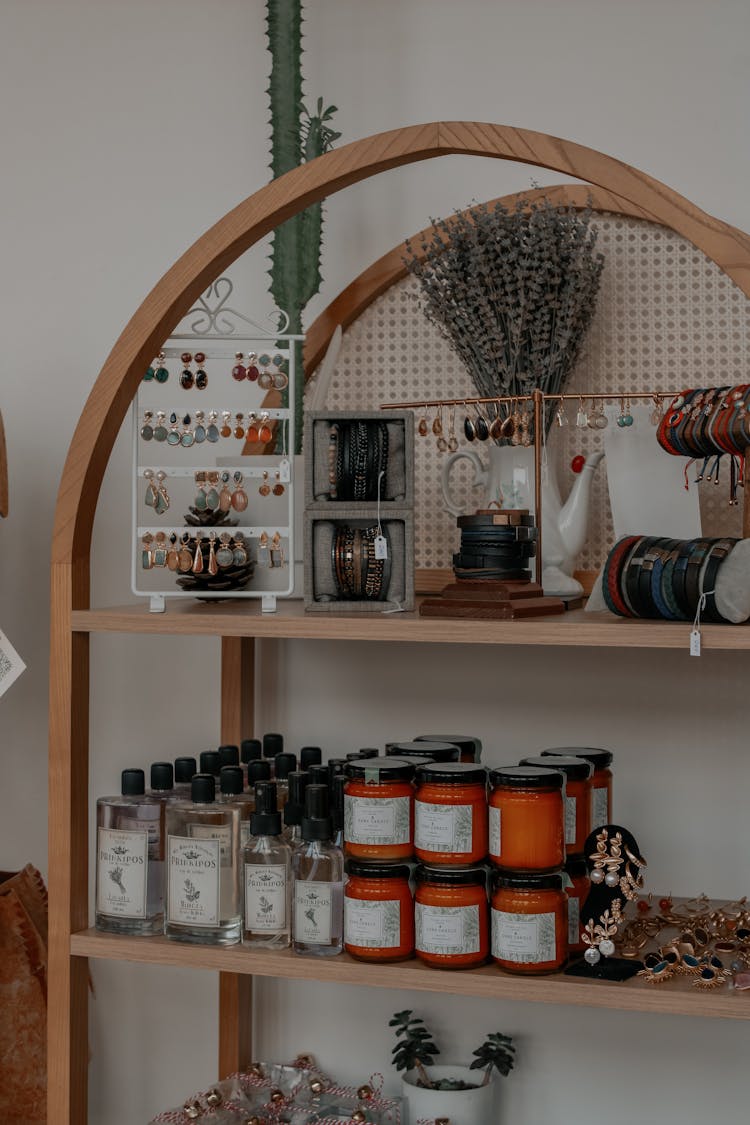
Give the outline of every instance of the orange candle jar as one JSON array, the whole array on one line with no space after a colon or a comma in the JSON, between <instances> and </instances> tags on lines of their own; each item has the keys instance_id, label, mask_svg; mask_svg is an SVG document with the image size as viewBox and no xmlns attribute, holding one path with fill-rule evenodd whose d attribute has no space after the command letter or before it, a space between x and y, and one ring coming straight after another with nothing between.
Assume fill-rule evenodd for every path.
<instances>
[{"instance_id":1,"label":"orange candle jar","mask_svg":"<svg viewBox=\"0 0 750 1125\"><path fill-rule=\"evenodd\" d=\"M430 867L420 864L415 871L415 948L417 957L432 967L451 969L471 968L483 964L489 956L489 926L485 868L481 866L453 867Z\"/></svg>"},{"instance_id":2,"label":"orange candle jar","mask_svg":"<svg viewBox=\"0 0 750 1125\"><path fill-rule=\"evenodd\" d=\"M554 769L559 770L565 775L565 842L568 855L583 854L585 842L591 830L591 778L593 771L593 765L581 757L565 756L559 755L552 758L541 756L524 758L520 764L547 767L554 765Z\"/></svg>"},{"instance_id":3,"label":"orange candle jar","mask_svg":"<svg viewBox=\"0 0 750 1125\"><path fill-rule=\"evenodd\" d=\"M486 858L488 845L488 823L486 787L486 771L483 767L468 763L448 762L417 766L416 777L414 850L417 857L424 863L435 865L458 865L475 864Z\"/></svg>"},{"instance_id":4,"label":"orange candle jar","mask_svg":"<svg viewBox=\"0 0 750 1125\"><path fill-rule=\"evenodd\" d=\"M344 841L346 854L355 858L377 860L400 860L409 858L413 855L414 801L413 785L414 765L394 757L376 757L347 762L344 771L346 779L344 791Z\"/></svg>"},{"instance_id":5,"label":"orange candle jar","mask_svg":"<svg viewBox=\"0 0 750 1125\"><path fill-rule=\"evenodd\" d=\"M419 742L450 744L458 748L461 762L477 763L481 760L482 744L481 740L473 736L459 735L418 735L415 740Z\"/></svg>"},{"instance_id":6,"label":"orange candle jar","mask_svg":"<svg viewBox=\"0 0 750 1125\"><path fill-rule=\"evenodd\" d=\"M565 890L567 898L568 936L568 947L571 954L584 952L587 947L581 938L580 915L582 907L588 896L591 886L586 864L585 857L573 857L566 862L565 871L568 878L565 882Z\"/></svg>"},{"instance_id":7,"label":"orange candle jar","mask_svg":"<svg viewBox=\"0 0 750 1125\"><path fill-rule=\"evenodd\" d=\"M591 763L594 770L591 780L591 817L590 830L592 831L612 822L613 818L612 807L612 790L613 774L611 768L613 757L612 752L601 748L556 747L543 751L543 756L574 756L583 758Z\"/></svg>"},{"instance_id":8,"label":"orange candle jar","mask_svg":"<svg viewBox=\"0 0 750 1125\"><path fill-rule=\"evenodd\" d=\"M568 927L567 898L563 890L563 873L530 874L507 872L495 872L492 899L492 933L491 944L493 961L509 972L528 974L542 974L556 971L565 963L568 953Z\"/></svg>"},{"instance_id":9,"label":"orange candle jar","mask_svg":"<svg viewBox=\"0 0 750 1125\"><path fill-rule=\"evenodd\" d=\"M489 776L491 789L489 799L489 859L497 866L518 871L559 870L565 863L564 791L565 776L547 763L544 767L514 766L491 770Z\"/></svg>"},{"instance_id":10,"label":"orange candle jar","mask_svg":"<svg viewBox=\"0 0 750 1125\"><path fill-rule=\"evenodd\" d=\"M344 942L346 951L359 960L383 962L403 960L414 955L414 907L409 882L409 868L406 864L376 863L358 860L347 860L346 868L349 878L345 889L344 912Z\"/></svg>"}]
</instances>

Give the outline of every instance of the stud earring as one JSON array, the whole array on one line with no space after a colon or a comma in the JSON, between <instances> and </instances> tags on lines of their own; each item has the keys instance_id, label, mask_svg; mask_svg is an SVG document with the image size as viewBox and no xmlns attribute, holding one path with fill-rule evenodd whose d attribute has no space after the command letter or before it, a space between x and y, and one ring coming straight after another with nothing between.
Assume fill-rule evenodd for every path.
<instances>
[{"instance_id":1,"label":"stud earring","mask_svg":"<svg viewBox=\"0 0 750 1125\"><path fill-rule=\"evenodd\" d=\"M246 510L248 503L248 497L243 485L243 475L239 470L234 473L233 479L235 486L231 499L231 504L234 509L239 512Z\"/></svg>"},{"instance_id":2,"label":"stud earring","mask_svg":"<svg viewBox=\"0 0 750 1125\"><path fill-rule=\"evenodd\" d=\"M250 412L248 415L248 423L246 433L246 440L253 443L257 442L259 438L258 427L256 424L256 416L254 412Z\"/></svg>"},{"instance_id":3,"label":"stud earring","mask_svg":"<svg viewBox=\"0 0 750 1125\"><path fill-rule=\"evenodd\" d=\"M205 416L204 411L196 411L195 417L196 423L194 431L194 440L196 444L201 444L206 440L207 434L206 428L204 424Z\"/></svg>"},{"instance_id":4,"label":"stud earring","mask_svg":"<svg viewBox=\"0 0 750 1125\"><path fill-rule=\"evenodd\" d=\"M243 381L246 378L247 370L243 362L244 357L244 353L238 351L235 355L235 363L231 370L231 374L234 379L239 382Z\"/></svg>"},{"instance_id":5,"label":"stud earring","mask_svg":"<svg viewBox=\"0 0 750 1125\"><path fill-rule=\"evenodd\" d=\"M209 555L207 567L208 573L213 576L217 573L219 569L215 553L215 541L216 537L215 532L211 532L209 538Z\"/></svg>"},{"instance_id":6,"label":"stud earring","mask_svg":"<svg viewBox=\"0 0 750 1125\"><path fill-rule=\"evenodd\" d=\"M179 380L182 389L189 390L193 388L195 382L195 378L191 366L193 358L192 354L186 351L181 354L181 360L183 364L183 368Z\"/></svg>"},{"instance_id":7,"label":"stud earring","mask_svg":"<svg viewBox=\"0 0 750 1125\"><path fill-rule=\"evenodd\" d=\"M258 489L260 496L266 497L270 494L271 490L268 480L269 475L267 471L263 471L263 479L261 484Z\"/></svg>"},{"instance_id":8,"label":"stud earring","mask_svg":"<svg viewBox=\"0 0 750 1125\"><path fill-rule=\"evenodd\" d=\"M208 416L209 424L206 430L206 440L211 443L215 443L218 442L220 434L216 424L217 418L217 411L211 411Z\"/></svg>"},{"instance_id":9,"label":"stud earring","mask_svg":"<svg viewBox=\"0 0 750 1125\"><path fill-rule=\"evenodd\" d=\"M157 483L157 498L154 506L157 514L161 515L169 509L170 505L170 498L166 489L165 483L166 479L166 473L161 470L156 475Z\"/></svg>"},{"instance_id":10,"label":"stud earring","mask_svg":"<svg viewBox=\"0 0 750 1125\"><path fill-rule=\"evenodd\" d=\"M261 413L259 431L259 439L263 444L270 442L273 436L273 432L271 428L268 424L269 416L267 412Z\"/></svg>"},{"instance_id":11,"label":"stud earring","mask_svg":"<svg viewBox=\"0 0 750 1125\"><path fill-rule=\"evenodd\" d=\"M229 487L230 473L224 470L221 475L222 487L219 497L219 510L226 513L232 508L232 492Z\"/></svg>"},{"instance_id":12,"label":"stud earring","mask_svg":"<svg viewBox=\"0 0 750 1125\"><path fill-rule=\"evenodd\" d=\"M197 390L205 390L208 383L208 376L205 370L204 365L206 361L206 354L198 351L195 355L195 361L198 366L195 377L195 385Z\"/></svg>"},{"instance_id":13,"label":"stud earring","mask_svg":"<svg viewBox=\"0 0 750 1125\"><path fill-rule=\"evenodd\" d=\"M140 431L141 438L145 441L152 441L154 434L154 430L152 425L153 413L152 411L146 411L144 415L144 421Z\"/></svg>"},{"instance_id":14,"label":"stud earring","mask_svg":"<svg viewBox=\"0 0 750 1125\"><path fill-rule=\"evenodd\" d=\"M280 496L284 494L285 490L284 484L282 483L280 478L281 476L280 471L276 470L275 476L276 482L272 489L274 496Z\"/></svg>"},{"instance_id":15,"label":"stud earring","mask_svg":"<svg viewBox=\"0 0 750 1125\"><path fill-rule=\"evenodd\" d=\"M153 431L153 439L157 442L163 442L166 440L168 431L165 425L166 414L160 410L157 414L156 419L157 423Z\"/></svg>"},{"instance_id":16,"label":"stud earring","mask_svg":"<svg viewBox=\"0 0 750 1125\"><path fill-rule=\"evenodd\" d=\"M154 475L152 470L146 469L143 474L147 484L144 500L145 505L155 509L158 498L158 493L154 481Z\"/></svg>"},{"instance_id":17,"label":"stud earring","mask_svg":"<svg viewBox=\"0 0 750 1125\"><path fill-rule=\"evenodd\" d=\"M196 532L195 541L196 545L191 569L194 574L198 574L202 573L204 568L203 557L201 546L201 542L202 536L200 532Z\"/></svg>"},{"instance_id":18,"label":"stud earring","mask_svg":"<svg viewBox=\"0 0 750 1125\"><path fill-rule=\"evenodd\" d=\"M163 351L160 351L155 359L148 368L144 376L144 381L150 381L154 380L161 384L165 383L169 377L169 372L165 365L165 355Z\"/></svg>"}]
</instances>

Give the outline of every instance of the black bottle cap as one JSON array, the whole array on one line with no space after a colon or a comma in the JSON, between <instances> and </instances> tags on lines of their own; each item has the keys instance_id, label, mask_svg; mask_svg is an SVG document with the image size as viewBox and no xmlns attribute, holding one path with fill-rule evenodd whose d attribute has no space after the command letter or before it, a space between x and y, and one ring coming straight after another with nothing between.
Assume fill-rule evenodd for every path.
<instances>
[{"instance_id":1,"label":"black bottle cap","mask_svg":"<svg viewBox=\"0 0 750 1125\"><path fill-rule=\"evenodd\" d=\"M150 768L150 787L152 791L159 791L172 790L174 785L174 769L171 762L154 762Z\"/></svg>"},{"instance_id":2,"label":"black bottle cap","mask_svg":"<svg viewBox=\"0 0 750 1125\"><path fill-rule=\"evenodd\" d=\"M534 788L553 788L562 789L565 783L565 778L561 771L553 767L550 760L543 766L506 766L490 770L489 777L491 786L514 787L523 789Z\"/></svg>"},{"instance_id":3,"label":"black bottle cap","mask_svg":"<svg viewBox=\"0 0 750 1125\"><path fill-rule=\"evenodd\" d=\"M336 775L343 774L347 761L346 759L338 758L331 758L326 762L329 776L329 785Z\"/></svg>"},{"instance_id":4,"label":"black bottle cap","mask_svg":"<svg viewBox=\"0 0 750 1125\"><path fill-rule=\"evenodd\" d=\"M215 777L211 774L198 773L191 779L191 798L194 803L213 803L215 800Z\"/></svg>"},{"instance_id":5,"label":"black bottle cap","mask_svg":"<svg viewBox=\"0 0 750 1125\"><path fill-rule=\"evenodd\" d=\"M121 778L121 792L123 796L139 796L145 794L145 774L143 770L138 768L127 768L122 771Z\"/></svg>"},{"instance_id":6,"label":"black bottle cap","mask_svg":"<svg viewBox=\"0 0 750 1125\"><path fill-rule=\"evenodd\" d=\"M318 764L310 767L308 771L309 775L309 784L314 785L323 785L327 786L329 781L329 773L327 764Z\"/></svg>"},{"instance_id":7,"label":"black bottle cap","mask_svg":"<svg viewBox=\"0 0 750 1125\"><path fill-rule=\"evenodd\" d=\"M450 762L440 762L436 763L428 763L418 766L416 772L416 779L418 783L467 784L479 783L483 785L486 784L487 776L485 767L472 763Z\"/></svg>"},{"instance_id":8,"label":"black bottle cap","mask_svg":"<svg viewBox=\"0 0 750 1125\"><path fill-rule=\"evenodd\" d=\"M362 779L373 784L385 784L392 781L412 781L414 774L414 766L410 763L395 757L379 757L371 759L357 760L346 763L345 774L347 778Z\"/></svg>"},{"instance_id":9,"label":"black bottle cap","mask_svg":"<svg viewBox=\"0 0 750 1125\"><path fill-rule=\"evenodd\" d=\"M359 758L371 758L380 756L381 751L377 748L371 747L363 748L356 752Z\"/></svg>"},{"instance_id":10,"label":"black bottle cap","mask_svg":"<svg viewBox=\"0 0 750 1125\"><path fill-rule=\"evenodd\" d=\"M313 765L321 764L322 760L322 748L315 746L307 746L300 749L299 761L301 770L307 770Z\"/></svg>"},{"instance_id":11,"label":"black bottle cap","mask_svg":"<svg viewBox=\"0 0 750 1125\"><path fill-rule=\"evenodd\" d=\"M306 841L315 841L330 840L333 834L332 821L329 810L329 795L327 785L310 784L305 791L305 813L302 819L302 838Z\"/></svg>"},{"instance_id":12,"label":"black bottle cap","mask_svg":"<svg viewBox=\"0 0 750 1125\"><path fill-rule=\"evenodd\" d=\"M334 833L343 832L344 824L344 788L347 780L343 774L338 774L333 777L331 787L331 815L333 830Z\"/></svg>"},{"instance_id":13,"label":"black bottle cap","mask_svg":"<svg viewBox=\"0 0 750 1125\"><path fill-rule=\"evenodd\" d=\"M260 740L252 738L246 739L241 742L240 752L242 764L246 764L253 760L260 759L262 755L262 744Z\"/></svg>"},{"instance_id":14,"label":"black bottle cap","mask_svg":"<svg viewBox=\"0 0 750 1125\"><path fill-rule=\"evenodd\" d=\"M256 784L255 791L255 809L250 819L250 831L253 836L276 836L280 834L282 826L281 815L277 809L277 788L274 781L263 781Z\"/></svg>"},{"instance_id":15,"label":"black bottle cap","mask_svg":"<svg viewBox=\"0 0 750 1125\"><path fill-rule=\"evenodd\" d=\"M275 757L275 776L277 780L286 780L290 772L296 769L297 764L296 757L292 752L282 752Z\"/></svg>"},{"instance_id":16,"label":"black bottle cap","mask_svg":"<svg viewBox=\"0 0 750 1125\"><path fill-rule=\"evenodd\" d=\"M284 822L287 827L300 826L304 812L304 794L309 781L309 774L305 771L291 771L287 777L288 787L288 798L284 808Z\"/></svg>"},{"instance_id":17,"label":"black bottle cap","mask_svg":"<svg viewBox=\"0 0 750 1125\"><path fill-rule=\"evenodd\" d=\"M269 760L258 759L249 761L247 768L248 787L253 787L254 784L260 781L269 781L271 778L271 769Z\"/></svg>"},{"instance_id":18,"label":"black bottle cap","mask_svg":"<svg viewBox=\"0 0 750 1125\"><path fill-rule=\"evenodd\" d=\"M194 775L198 772L196 759L193 757L179 757L175 759L174 768L174 781L181 784L190 783Z\"/></svg>"},{"instance_id":19,"label":"black bottle cap","mask_svg":"<svg viewBox=\"0 0 750 1125\"><path fill-rule=\"evenodd\" d=\"M220 756L218 750L206 750L201 752L199 756L200 774L212 774L215 778L219 776L221 765Z\"/></svg>"},{"instance_id":20,"label":"black bottle cap","mask_svg":"<svg viewBox=\"0 0 750 1125\"><path fill-rule=\"evenodd\" d=\"M235 795L242 794L244 790L244 777L243 772L240 766L229 765L221 767L220 776L220 790L223 795Z\"/></svg>"},{"instance_id":21,"label":"black bottle cap","mask_svg":"<svg viewBox=\"0 0 750 1125\"><path fill-rule=\"evenodd\" d=\"M284 750L284 741L283 737L280 733L270 732L263 735L263 758L273 758Z\"/></svg>"},{"instance_id":22,"label":"black bottle cap","mask_svg":"<svg viewBox=\"0 0 750 1125\"><path fill-rule=\"evenodd\" d=\"M506 872L497 871L492 874L494 887L503 886L515 888L533 890L540 889L563 889L563 875L562 871L543 873L535 873L504 871Z\"/></svg>"},{"instance_id":23,"label":"black bottle cap","mask_svg":"<svg viewBox=\"0 0 750 1125\"><path fill-rule=\"evenodd\" d=\"M609 768L613 761L613 753L605 749L589 747L556 747L543 750L541 756L545 757L552 756L571 756L583 758L591 763L595 770Z\"/></svg>"},{"instance_id":24,"label":"black bottle cap","mask_svg":"<svg viewBox=\"0 0 750 1125\"><path fill-rule=\"evenodd\" d=\"M392 878L409 879L410 869L407 864L348 859L345 865L345 869L348 874L364 878L379 879L388 879Z\"/></svg>"},{"instance_id":25,"label":"black bottle cap","mask_svg":"<svg viewBox=\"0 0 750 1125\"><path fill-rule=\"evenodd\" d=\"M414 872L414 878L417 883L434 883L440 885L478 885L486 887L487 879L487 869L480 865L449 867L440 867L418 864Z\"/></svg>"},{"instance_id":26,"label":"black bottle cap","mask_svg":"<svg viewBox=\"0 0 750 1125\"><path fill-rule=\"evenodd\" d=\"M233 744L226 744L219 747L218 751L220 758L220 763L221 767L228 766L239 766L239 748Z\"/></svg>"},{"instance_id":27,"label":"black bottle cap","mask_svg":"<svg viewBox=\"0 0 750 1125\"><path fill-rule=\"evenodd\" d=\"M472 736L447 734L443 735L436 735L428 734L415 736L416 741L436 742L453 744L458 747L461 757L478 762L481 758L482 744L480 739Z\"/></svg>"},{"instance_id":28,"label":"black bottle cap","mask_svg":"<svg viewBox=\"0 0 750 1125\"><path fill-rule=\"evenodd\" d=\"M563 756L556 756L552 759L540 755L527 757L518 764L542 767L549 766L564 773L568 780L585 780L591 778L593 771L593 765L581 757Z\"/></svg>"},{"instance_id":29,"label":"black bottle cap","mask_svg":"<svg viewBox=\"0 0 750 1125\"><path fill-rule=\"evenodd\" d=\"M391 744L386 751L386 755L398 757L407 756L422 756L437 761L458 761L460 756L459 748L451 743L435 741L412 741Z\"/></svg>"}]
</instances>

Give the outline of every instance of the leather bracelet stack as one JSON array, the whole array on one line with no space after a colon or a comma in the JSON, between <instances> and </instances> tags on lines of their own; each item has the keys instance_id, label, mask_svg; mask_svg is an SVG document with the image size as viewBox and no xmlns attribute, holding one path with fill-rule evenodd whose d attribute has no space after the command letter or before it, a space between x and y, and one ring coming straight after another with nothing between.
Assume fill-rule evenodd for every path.
<instances>
[{"instance_id":1,"label":"leather bracelet stack","mask_svg":"<svg viewBox=\"0 0 750 1125\"><path fill-rule=\"evenodd\" d=\"M704 461L696 476L699 481L706 478L718 484L721 458L726 454L730 456L730 504L737 503L737 486L742 476L736 460L743 460L750 443L750 384L699 389L688 389L675 396L665 412L657 431L657 439L662 448L671 454Z\"/></svg>"},{"instance_id":2,"label":"leather bracelet stack","mask_svg":"<svg viewBox=\"0 0 750 1125\"><path fill-rule=\"evenodd\" d=\"M730 538L683 541L651 536L629 536L618 541L609 553L602 575L602 590L605 602L612 612L619 616L689 621L695 618L701 597L706 596L700 615L704 620L718 623L726 621L716 607L715 586L720 568L738 540Z\"/></svg>"},{"instance_id":3,"label":"leather bracelet stack","mask_svg":"<svg viewBox=\"0 0 750 1125\"><path fill-rule=\"evenodd\" d=\"M465 578L510 580L529 579L528 560L536 554L537 529L534 525L534 519L527 510L511 511L498 510L459 516L457 522L461 535L460 551L453 554L453 567L456 578Z\"/></svg>"},{"instance_id":4,"label":"leather bracelet stack","mask_svg":"<svg viewBox=\"0 0 750 1125\"><path fill-rule=\"evenodd\" d=\"M375 539L381 533L388 544L388 557L390 557L390 545L386 526L373 525L365 528L340 525L335 528L331 549L331 563L334 580L339 598L347 600L364 600L377 601L384 600L387 588L386 559L375 558Z\"/></svg>"},{"instance_id":5,"label":"leather bracelet stack","mask_svg":"<svg viewBox=\"0 0 750 1125\"><path fill-rule=\"evenodd\" d=\"M389 446L388 428L386 422L366 420L341 420L331 428L329 454L331 496L344 501L377 501L380 473L387 473ZM381 498L386 500L384 478L380 484Z\"/></svg>"}]
</instances>

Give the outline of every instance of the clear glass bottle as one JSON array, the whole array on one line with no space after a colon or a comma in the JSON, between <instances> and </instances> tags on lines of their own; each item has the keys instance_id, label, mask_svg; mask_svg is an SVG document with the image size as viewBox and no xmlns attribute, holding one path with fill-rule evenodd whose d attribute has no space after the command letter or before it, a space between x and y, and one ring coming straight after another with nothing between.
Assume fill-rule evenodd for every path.
<instances>
[{"instance_id":1,"label":"clear glass bottle","mask_svg":"<svg viewBox=\"0 0 750 1125\"><path fill-rule=\"evenodd\" d=\"M327 786L308 785L305 794L305 815L302 821L302 843L292 854L293 884L293 948L296 953L309 956L331 956L343 951L343 914L344 858L341 849L331 843L332 823L330 815Z\"/></svg>"},{"instance_id":2,"label":"clear glass bottle","mask_svg":"<svg viewBox=\"0 0 750 1125\"><path fill-rule=\"evenodd\" d=\"M192 778L198 771L197 763L195 757L187 756L176 758L174 764L174 781L175 795L181 799L190 799L191 785Z\"/></svg>"},{"instance_id":3,"label":"clear glass bottle","mask_svg":"<svg viewBox=\"0 0 750 1125\"><path fill-rule=\"evenodd\" d=\"M288 798L283 810L284 828L283 836L285 840L293 849L302 844L301 825L304 812L304 797L306 788L310 780L309 774L305 771L291 771L287 778L288 788Z\"/></svg>"},{"instance_id":4,"label":"clear glass bottle","mask_svg":"<svg viewBox=\"0 0 750 1125\"><path fill-rule=\"evenodd\" d=\"M244 847L250 837L251 832L250 819L256 804L254 789L250 791L244 790L244 777L242 769L239 765L222 767L220 772L219 787L220 791L216 799L218 804L236 806L240 811L240 848Z\"/></svg>"},{"instance_id":5,"label":"clear glass bottle","mask_svg":"<svg viewBox=\"0 0 750 1125\"><path fill-rule=\"evenodd\" d=\"M244 907L242 940L244 944L262 948L288 948L291 940L291 849L282 837L281 815L277 807L277 785L272 782L259 782L256 788L256 806L250 822L251 835L243 851L243 875Z\"/></svg>"},{"instance_id":6,"label":"clear glass bottle","mask_svg":"<svg viewBox=\"0 0 750 1125\"><path fill-rule=\"evenodd\" d=\"M282 811L288 799L288 777L291 772L296 771L297 765L297 760L295 755L290 752L282 752L276 756L274 764L275 778L277 785L277 797L279 810Z\"/></svg>"},{"instance_id":7,"label":"clear glass bottle","mask_svg":"<svg viewBox=\"0 0 750 1125\"><path fill-rule=\"evenodd\" d=\"M174 769L171 762L156 762L151 764L150 771L150 783L149 796L164 800L172 798L173 799L177 796L174 786Z\"/></svg>"},{"instance_id":8,"label":"clear glass bottle","mask_svg":"<svg viewBox=\"0 0 750 1125\"><path fill-rule=\"evenodd\" d=\"M235 805L215 803L215 779L210 774L197 774L191 781L191 801L177 801L166 805L167 858L167 882L165 934L176 940L204 944L230 945L240 941L242 927L239 864L240 811Z\"/></svg>"},{"instance_id":9,"label":"clear glass bottle","mask_svg":"<svg viewBox=\"0 0 750 1125\"><path fill-rule=\"evenodd\" d=\"M164 831L165 801L145 795L145 775L142 769L126 769L122 772L121 795L98 798L97 803L96 929L116 933L134 935L153 935L162 933L164 918Z\"/></svg>"},{"instance_id":10,"label":"clear glass bottle","mask_svg":"<svg viewBox=\"0 0 750 1125\"><path fill-rule=\"evenodd\" d=\"M333 831L332 841L336 847L344 849L344 811L345 807L344 796L344 790L346 783L346 778L342 772L333 776L330 788L331 812Z\"/></svg>"}]
</instances>

